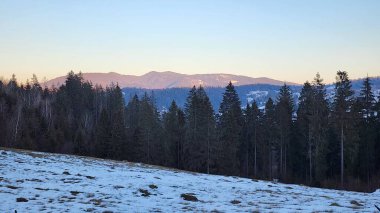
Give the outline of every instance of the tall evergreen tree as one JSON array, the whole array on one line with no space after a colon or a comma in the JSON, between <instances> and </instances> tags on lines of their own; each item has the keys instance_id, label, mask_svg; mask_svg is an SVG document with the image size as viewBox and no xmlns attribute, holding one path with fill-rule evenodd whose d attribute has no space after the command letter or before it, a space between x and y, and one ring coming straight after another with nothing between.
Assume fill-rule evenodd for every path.
<instances>
[{"instance_id":1,"label":"tall evergreen tree","mask_svg":"<svg viewBox=\"0 0 380 213\"><path fill-rule=\"evenodd\" d=\"M329 114L329 103L327 99L326 91L325 86L322 79L318 72L312 83L312 85L314 92L314 101L312 121L313 137L315 148L314 152L315 172L315 182L319 185L325 176L327 168L326 165L326 155L328 151L328 136Z\"/></svg>"},{"instance_id":2,"label":"tall evergreen tree","mask_svg":"<svg viewBox=\"0 0 380 213\"><path fill-rule=\"evenodd\" d=\"M111 129L110 128L111 140L111 149L113 154L114 154L113 158L122 160L123 159L127 159L126 142L126 135L125 128L126 130L124 115L125 117L125 104L122 92L119 86L118 85L108 88L109 97L108 102L108 108L110 121L113 121L110 123Z\"/></svg>"},{"instance_id":3,"label":"tall evergreen tree","mask_svg":"<svg viewBox=\"0 0 380 213\"><path fill-rule=\"evenodd\" d=\"M186 125L186 131L185 142L183 147L184 155L184 168L193 171L204 172L209 173L215 171L215 155L216 151L215 136L215 120L212 106L208 97L204 90L201 86L197 89L194 87L190 90L185 109Z\"/></svg>"},{"instance_id":4,"label":"tall evergreen tree","mask_svg":"<svg viewBox=\"0 0 380 213\"><path fill-rule=\"evenodd\" d=\"M269 177L269 179L278 178L278 170L277 147L279 135L279 131L277 122L276 121L276 115L275 110L276 106L271 98L269 98L265 105L265 113L263 117L263 128L265 137L264 142L266 149L265 149L268 156L268 160L266 164L267 166L267 177Z\"/></svg>"},{"instance_id":5,"label":"tall evergreen tree","mask_svg":"<svg viewBox=\"0 0 380 213\"><path fill-rule=\"evenodd\" d=\"M146 92L140 101L139 118L139 125L144 146L144 152L146 157L144 163L164 164L164 145L161 141L162 133L162 129L160 121L158 112L153 100Z\"/></svg>"},{"instance_id":6,"label":"tall evergreen tree","mask_svg":"<svg viewBox=\"0 0 380 213\"><path fill-rule=\"evenodd\" d=\"M337 131L339 131L340 139L340 178L341 184L343 187L344 179L344 154L345 146L344 142L346 138L345 137L345 131L348 127L350 118L350 110L352 105L353 97L354 93L351 88L351 81L349 80L347 72L343 71L338 71L337 73L335 87L335 94L333 106L333 113L334 121Z\"/></svg>"},{"instance_id":7,"label":"tall evergreen tree","mask_svg":"<svg viewBox=\"0 0 380 213\"><path fill-rule=\"evenodd\" d=\"M102 158L111 158L112 156L112 152L111 148L113 144L112 145L111 124L107 112L105 109L103 109L100 116L100 119L96 127L95 146L95 156Z\"/></svg>"},{"instance_id":8,"label":"tall evergreen tree","mask_svg":"<svg viewBox=\"0 0 380 213\"><path fill-rule=\"evenodd\" d=\"M247 176L248 176L252 173L255 178L258 174L258 149L259 143L258 138L259 138L258 134L260 127L260 122L261 114L258 108L256 101L254 101L251 107L248 103L244 112L244 117L243 140L242 145L240 149L240 155L242 158L241 162L243 170L245 170L241 172ZM250 167L253 167L252 171L250 172Z\"/></svg>"},{"instance_id":9,"label":"tall evergreen tree","mask_svg":"<svg viewBox=\"0 0 380 213\"><path fill-rule=\"evenodd\" d=\"M279 167L280 177L282 178L286 178L287 168L287 150L290 139L292 126L292 121L294 109L294 103L291 90L285 83L280 89L279 95L277 99L276 112L276 119L279 126L280 139L279 140L280 163Z\"/></svg>"},{"instance_id":10,"label":"tall evergreen tree","mask_svg":"<svg viewBox=\"0 0 380 213\"><path fill-rule=\"evenodd\" d=\"M375 104L376 102L372 91L372 87L369 76L364 79L362 88L358 97L357 101L359 105L360 115L360 123L358 128L360 129L360 137L361 141L359 145L358 161L359 173L362 179L366 180L369 185L370 181L370 178L375 170L375 155L376 155L374 151L376 147L376 135L377 133L375 117Z\"/></svg>"},{"instance_id":11,"label":"tall evergreen tree","mask_svg":"<svg viewBox=\"0 0 380 213\"><path fill-rule=\"evenodd\" d=\"M316 103L315 100L315 92L309 82L306 82L303 87L299 99L299 105L297 113L297 121L298 129L301 133L301 140L307 144L307 154L309 163L308 168L309 166L309 183L312 183L313 179L314 147L315 147L313 135L314 128L313 130L312 120L315 112L314 108Z\"/></svg>"},{"instance_id":12,"label":"tall evergreen tree","mask_svg":"<svg viewBox=\"0 0 380 213\"><path fill-rule=\"evenodd\" d=\"M181 161L183 153L182 148L183 150L184 131L184 127L185 123L184 122L183 113L178 107L174 100L173 100L170 107L168 112L164 116L164 128L165 134L164 134L166 142L166 162L165 164L179 169L181 166Z\"/></svg>"},{"instance_id":13,"label":"tall evergreen tree","mask_svg":"<svg viewBox=\"0 0 380 213\"><path fill-rule=\"evenodd\" d=\"M223 99L219 110L220 118L218 122L218 129L219 141L221 149L221 155L218 162L220 163L220 171L225 174L232 175L237 175L239 172L239 163L238 152L241 145L242 136L243 118L240 100L234 87L231 82L227 86L225 91L223 95Z\"/></svg>"}]
</instances>

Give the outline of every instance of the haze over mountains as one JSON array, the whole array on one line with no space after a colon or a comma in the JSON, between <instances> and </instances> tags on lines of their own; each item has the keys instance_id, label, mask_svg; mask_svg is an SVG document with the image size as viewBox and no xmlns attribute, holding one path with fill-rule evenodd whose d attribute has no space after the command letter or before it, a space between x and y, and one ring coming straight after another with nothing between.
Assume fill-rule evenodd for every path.
<instances>
[{"instance_id":1,"label":"haze over mountains","mask_svg":"<svg viewBox=\"0 0 380 213\"><path fill-rule=\"evenodd\" d=\"M231 81L237 86L255 84L284 85L283 81L276 80L264 77L254 78L245 76L228 74L198 74L190 75L177 73L169 71L161 72L152 71L141 76L129 75L124 75L112 72L108 73L83 73L83 78L95 84L102 85L103 88L112 83L118 83L121 88L128 87L151 89L181 88L184 88L201 85L207 87L224 87ZM47 86L54 86L58 87L65 82L66 75L47 81ZM296 83L286 82L289 85L297 85Z\"/></svg>"}]
</instances>

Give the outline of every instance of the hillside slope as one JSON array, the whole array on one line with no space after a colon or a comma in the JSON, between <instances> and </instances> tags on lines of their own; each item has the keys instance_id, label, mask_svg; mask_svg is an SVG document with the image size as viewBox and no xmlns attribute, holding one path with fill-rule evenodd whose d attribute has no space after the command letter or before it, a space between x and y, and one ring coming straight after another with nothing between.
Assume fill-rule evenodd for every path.
<instances>
[{"instance_id":1,"label":"hillside slope","mask_svg":"<svg viewBox=\"0 0 380 213\"><path fill-rule=\"evenodd\" d=\"M290 185L240 178L192 173L152 166L132 163L103 160L85 157L22 151L16 151L0 149L0 212L52 212L108 212L174 212L193 211L248 212L256 211L265 212L304 212L323 211L346 212L374 212L374 204L380 202L380 191L373 193L361 193L312 188L304 186ZM195 196L199 201L188 201L181 198L182 194Z\"/></svg>"}]
</instances>

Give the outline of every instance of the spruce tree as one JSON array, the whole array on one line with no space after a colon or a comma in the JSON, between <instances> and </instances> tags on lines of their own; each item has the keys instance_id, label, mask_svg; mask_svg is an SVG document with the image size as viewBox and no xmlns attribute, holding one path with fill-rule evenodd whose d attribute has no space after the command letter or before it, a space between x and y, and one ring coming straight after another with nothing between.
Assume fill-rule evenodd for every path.
<instances>
[{"instance_id":1,"label":"spruce tree","mask_svg":"<svg viewBox=\"0 0 380 213\"><path fill-rule=\"evenodd\" d=\"M126 144L125 119L125 104L123 95L120 88L117 84L116 86L109 88L109 98L108 104L109 116L111 123L111 127L110 131L111 137L111 149L113 153L113 158L117 159L122 160L127 158Z\"/></svg>"},{"instance_id":2,"label":"spruce tree","mask_svg":"<svg viewBox=\"0 0 380 213\"><path fill-rule=\"evenodd\" d=\"M186 131L185 142L183 148L184 153L183 158L184 168L193 171L209 173L214 172L216 160L215 159L216 150L215 137L215 120L212 105L204 89L200 86L198 89L192 88L189 93L186 104L185 103Z\"/></svg>"},{"instance_id":3,"label":"spruce tree","mask_svg":"<svg viewBox=\"0 0 380 213\"><path fill-rule=\"evenodd\" d=\"M223 95L223 99L220 106L219 113L220 117L218 123L218 131L219 141L221 149L221 153L220 157L218 161L220 164L220 170L223 174L232 175L238 175L239 171L239 163L238 152L241 145L242 135L241 136L244 119L243 119L240 99L239 98L235 89L231 82L227 86Z\"/></svg>"},{"instance_id":4,"label":"spruce tree","mask_svg":"<svg viewBox=\"0 0 380 213\"><path fill-rule=\"evenodd\" d=\"M308 165L309 169L309 183L312 183L313 179L314 150L315 143L313 136L314 136L313 131L314 131L313 127L314 127L312 123L315 116L315 111L314 107L316 103L315 92L309 82L306 82L303 87L299 99L299 107L297 113L297 121L298 129L301 134L301 141L306 145L307 143L307 159L309 163Z\"/></svg>"},{"instance_id":5,"label":"spruce tree","mask_svg":"<svg viewBox=\"0 0 380 213\"><path fill-rule=\"evenodd\" d=\"M344 154L345 146L344 142L348 139L344 136L348 133L345 132L350 124L350 110L352 105L353 97L354 93L351 88L351 81L349 80L347 72L343 71L338 71L337 73L335 87L335 94L333 106L333 111L334 123L340 139L340 178L341 186L343 186L344 180Z\"/></svg>"},{"instance_id":6,"label":"spruce tree","mask_svg":"<svg viewBox=\"0 0 380 213\"><path fill-rule=\"evenodd\" d=\"M282 178L286 178L287 168L287 150L290 139L292 126L292 122L294 109L294 103L291 90L285 83L280 89L279 95L277 99L276 110L276 120L279 126L279 131L280 135L279 142L279 150L280 154L279 159L280 163L279 167L280 177Z\"/></svg>"},{"instance_id":7,"label":"spruce tree","mask_svg":"<svg viewBox=\"0 0 380 213\"><path fill-rule=\"evenodd\" d=\"M369 184L370 182L370 178L375 170L374 171L375 163L374 165L375 158L375 154L376 138L377 130L376 132L375 111L375 103L376 103L372 89L370 78L366 77L363 82L363 86L357 99L359 105L360 115L359 119L360 119L359 129L361 142L360 141L358 155L359 161L358 163L360 176Z\"/></svg>"},{"instance_id":8,"label":"spruce tree","mask_svg":"<svg viewBox=\"0 0 380 213\"><path fill-rule=\"evenodd\" d=\"M104 108L101 113L99 121L96 127L95 148L95 156L97 157L104 158L108 158L112 157L112 152L111 148L112 144L111 133L111 123L108 116L107 112Z\"/></svg>"},{"instance_id":9,"label":"spruce tree","mask_svg":"<svg viewBox=\"0 0 380 213\"><path fill-rule=\"evenodd\" d=\"M312 85L314 92L314 100L312 121L313 137L315 148L314 152L315 172L315 183L320 184L325 177L327 168L326 164L326 157L328 150L328 139L329 117L329 104L326 93L325 85L322 78L320 76L318 72L312 83Z\"/></svg>"},{"instance_id":10,"label":"spruce tree","mask_svg":"<svg viewBox=\"0 0 380 213\"><path fill-rule=\"evenodd\" d=\"M279 133L278 125L276 121L276 115L275 110L276 106L271 98L269 98L266 103L265 106L265 112L263 118L263 134L265 135L264 140L265 149L267 154L267 159L268 159L266 164L267 170L267 177L269 177L269 179L278 178L278 163L277 152L278 148L277 147L278 143Z\"/></svg>"},{"instance_id":11,"label":"spruce tree","mask_svg":"<svg viewBox=\"0 0 380 213\"><path fill-rule=\"evenodd\" d=\"M242 159L241 167L243 168L242 174L248 176L251 174L256 177L258 174L258 153L259 139L258 141L259 136L260 122L261 114L258 108L256 101L254 101L251 106L247 103L246 109L244 111L244 121L242 146L240 148L240 155ZM253 169L250 170L251 166Z\"/></svg>"},{"instance_id":12,"label":"spruce tree","mask_svg":"<svg viewBox=\"0 0 380 213\"><path fill-rule=\"evenodd\" d=\"M183 138L184 124L181 120L181 116L183 116L181 111L178 107L174 100L173 100L170 107L168 112L164 116L164 131L165 131L164 135L166 143L166 148L165 146L166 154L166 161L165 165L178 168L179 170L182 156L182 149L184 137Z\"/></svg>"},{"instance_id":13,"label":"spruce tree","mask_svg":"<svg viewBox=\"0 0 380 213\"><path fill-rule=\"evenodd\" d=\"M162 129L160 121L158 112L153 99L145 93L140 102L139 117L139 121L138 121L141 132L143 142L144 146L144 152L146 157L144 162L147 163L159 164L163 164L165 155L164 154L164 144L160 142L162 142Z\"/></svg>"}]
</instances>

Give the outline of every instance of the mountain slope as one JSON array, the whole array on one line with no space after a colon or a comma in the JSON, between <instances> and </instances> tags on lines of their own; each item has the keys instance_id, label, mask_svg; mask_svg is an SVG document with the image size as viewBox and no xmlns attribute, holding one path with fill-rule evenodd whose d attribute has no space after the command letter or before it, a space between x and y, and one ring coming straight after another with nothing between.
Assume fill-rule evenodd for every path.
<instances>
[{"instance_id":1,"label":"mountain slope","mask_svg":"<svg viewBox=\"0 0 380 213\"><path fill-rule=\"evenodd\" d=\"M83 78L95 84L99 84L105 87L113 83L118 83L120 87L133 87L151 89L161 89L178 87L179 88L196 86L201 85L209 87L223 87L227 85L230 80L236 85L260 84L283 85L284 82L275 80L268 78L253 78L239 75L223 74L201 74L189 75L172 72L158 72L152 71L141 76L127 75L123 75L115 73L83 73ZM50 87L54 85L57 87L64 83L66 76L62 76L48 81L46 85ZM287 83L290 85L295 85L295 83Z\"/></svg>"},{"instance_id":2,"label":"mountain slope","mask_svg":"<svg viewBox=\"0 0 380 213\"><path fill-rule=\"evenodd\" d=\"M192 212L214 211L223 212L251 212L255 211L266 212L312 212L316 211L351 212L371 212L375 211L374 204L379 203L380 189L373 193L362 193L312 188L304 186L276 183L233 177L200 174L187 172L154 166L66 155L42 153L7 149L0 149L0 212L7 212L69 212L183 212L187 211ZM199 201L188 201L195 197Z\"/></svg>"}]
</instances>

